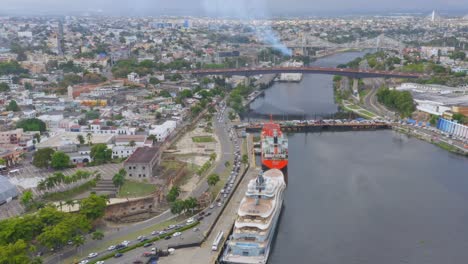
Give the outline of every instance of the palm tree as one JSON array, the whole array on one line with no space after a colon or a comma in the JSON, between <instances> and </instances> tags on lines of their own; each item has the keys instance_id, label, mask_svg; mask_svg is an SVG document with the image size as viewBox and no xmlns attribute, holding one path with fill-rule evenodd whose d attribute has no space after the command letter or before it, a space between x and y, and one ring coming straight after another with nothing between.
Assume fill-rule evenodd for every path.
<instances>
[{"instance_id":1,"label":"palm tree","mask_svg":"<svg viewBox=\"0 0 468 264\"><path fill-rule=\"evenodd\" d=\"M88 145L90 145L91 147L92 143L92 137L93 137L92 133L88 132L86 135L88 143Z\"/></svg>"},{"instance_id":2,"label":"palm tree","mask_svg":"<svg viewBox=\"0 0 468 264\"><path fill-rule=\"evenodd\" d=\"M79 134L77 137L77 139L80 145L83 145L85 143L85 139L84 139L83 135Z\"/></svg>"}]
</instances>

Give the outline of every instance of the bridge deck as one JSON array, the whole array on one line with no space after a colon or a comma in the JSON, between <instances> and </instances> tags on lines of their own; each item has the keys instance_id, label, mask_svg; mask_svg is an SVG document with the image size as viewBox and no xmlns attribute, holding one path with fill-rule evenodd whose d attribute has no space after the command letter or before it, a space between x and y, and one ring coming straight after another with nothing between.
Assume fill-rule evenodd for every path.
<instances>
[{"instance_id":1,"label":"bridge deck","mask_svg":"<svg viewBox=\"0 0 468 264\"><path fill-rule=\"evenodd\" d=\"M214 69L203 69L187 70L167 72L157 72L160 74L167 74L174 73L200 75L249 75L268 74L291 73L316 74L326 74L339 75L360 78L386 77L393 78L419 78L425 76L425 75L418 73L409 73L393 71L360 70L354 69L308 66L303 67L281 67L259 68L256 67L252 68L236 68Z\"/></svg>"},{"instance_id":2,"label":"bridge deck","mask_svg":"<svg viewBox=\"0 0 468 264\"><path fill-rule=\"evenodd\" d=\"M285 132L308 132L331 131L350 131L369 130L388 129L392 129L392 124L376 122L377 123L325 123L303 124L280 124L281 130ZM246 132L260 132L263 126L262 124L251 124L246 127Z\"/></svg>"}]
</instances>

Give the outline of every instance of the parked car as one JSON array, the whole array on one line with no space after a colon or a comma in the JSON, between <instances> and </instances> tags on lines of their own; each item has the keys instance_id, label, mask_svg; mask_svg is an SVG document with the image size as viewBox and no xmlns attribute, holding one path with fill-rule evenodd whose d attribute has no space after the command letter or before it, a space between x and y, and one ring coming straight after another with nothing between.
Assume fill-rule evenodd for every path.
<instances>
[{"instance_id":1,"label":"parked car","mask_svg":"<svg viewBox=\"0 0 468 264\"><path fill-rule=\"evenodd\" d=\"M118 258L123 256L123 254L121 253L116 253L114 256L114 258Z\"/></svg>"},{"instance_id":2,"label":"parked car","mask_svg":"<svg viewBox=\"0 0 468 264\"><path fill-rule=\"evenodd\" d=\"M151 242L147 243L146 243L142 246L145 247L149 247L153 245L153 243Z\"/></svg>"},{"instance_id":3,"label":"parked car","mask_svg":"<svg viewBox=\"0 0 468 264\"><path fill-rule=\"evenodd\" d=\"M94 253L90 253L88 256L88 258L93 258L99 255L97 254L99 253L92 252Z\"/></svg>"},{"instance_id":4,"label":"parked car","mask_svg":"<svg viewBox=\"0 0 468 264\"><path fill-rule=\"evenodd\" d=\"M171 236L176 237L181 236L182 233L180 232L176 232Z\"/></svg>"}]
</instances>

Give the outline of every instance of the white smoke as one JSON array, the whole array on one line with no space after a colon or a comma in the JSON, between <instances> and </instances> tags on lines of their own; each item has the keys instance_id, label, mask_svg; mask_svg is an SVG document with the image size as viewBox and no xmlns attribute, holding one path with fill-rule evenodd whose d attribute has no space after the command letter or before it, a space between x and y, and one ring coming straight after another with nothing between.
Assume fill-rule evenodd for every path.
<instances>
[{"instance_id":1,"label":"white smoke","mask_svg":"<svg viewBox=\"0 0 468 264\"><path fill-rule=\"evenodd\" d=\"M260 18L264 19L269 17L267 10L268 10L266 0L203 0L203 8L208 15L222 17L230 17L247 21L251 21ZM257 37L266 44L279 51L284 55L291 56L292 54L291 50L282 43L278 35L271 27L270 22L267 22L260 25L255 25L253 29Z\"/></svg>"}]
</instances>

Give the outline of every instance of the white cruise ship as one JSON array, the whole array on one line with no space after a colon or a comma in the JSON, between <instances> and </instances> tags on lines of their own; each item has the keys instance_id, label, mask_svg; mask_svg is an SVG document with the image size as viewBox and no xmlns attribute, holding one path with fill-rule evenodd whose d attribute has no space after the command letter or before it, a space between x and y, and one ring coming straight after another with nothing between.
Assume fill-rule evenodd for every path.
<instances>
[{"instance_id":1,"label":"white cruise ship","mask_svg":"<svg viewBox=\"0 0 468 264\"><path fill-rule=\"evenodd\" d=\"M253 179L249 182L245 197L242 200L238 210L238 216L235 222L233 232L228 241L222 257L222 263L231 264L247 264L251 263L260 264L266 263L268 259L271 244L274 236L277 223L281 212L284 192L286 185L283 173L277 169L271 169L259 174L256 179Z\"/></svg>"}]
</instances>

